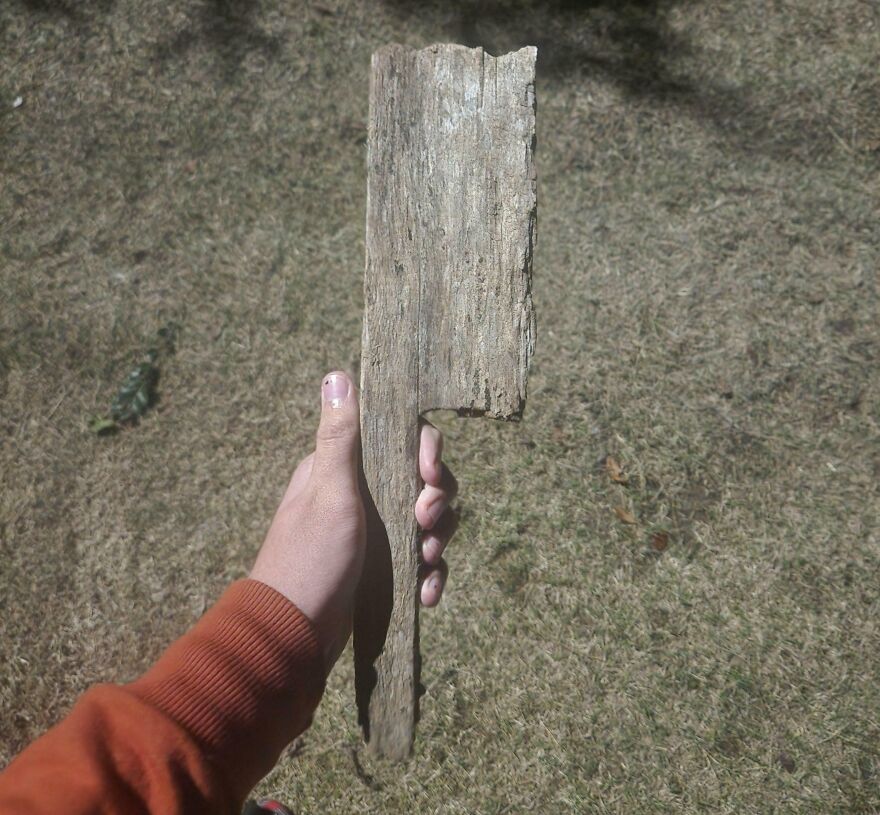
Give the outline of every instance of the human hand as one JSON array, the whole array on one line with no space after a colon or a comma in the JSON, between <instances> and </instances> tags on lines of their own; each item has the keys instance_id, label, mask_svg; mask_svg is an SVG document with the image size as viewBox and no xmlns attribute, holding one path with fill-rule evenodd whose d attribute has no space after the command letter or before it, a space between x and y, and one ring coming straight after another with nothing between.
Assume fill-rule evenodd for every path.
<instances>
[{"instance_id":1,"label":"human hand","mask_svg":"<svg viewBox=\"0 0 880 815\"><path fill-rule=\"evenodd\" d=\"M311 620L323 650L328 674L342 651L351 633L354 596L363 566L366 537L366 513L359 486L360 458L360 427L357 389L345 373L335 372L324 377L322 384L322 410L314 452L302 460L295 470L250 575L285 595ZM426 421L420 431L419 470L425 485L414 506L415 518L423 530L420 600L424 606L435 606L441 597L448 571L441 554L455 530L456 516L447 506L458 490L455 478L442 461L442 433Z\"/></svg>"}]
</instances>

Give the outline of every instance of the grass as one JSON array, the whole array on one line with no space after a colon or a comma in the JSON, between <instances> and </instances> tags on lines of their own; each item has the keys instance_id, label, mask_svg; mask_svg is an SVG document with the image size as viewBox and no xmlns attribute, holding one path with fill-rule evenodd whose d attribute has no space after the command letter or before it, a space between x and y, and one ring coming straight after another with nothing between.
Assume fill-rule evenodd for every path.
<instances>
[{"instance_id":1,"label":"grass","mask_svg":"<svg viewBox=\"0 0 880 815\"><path fill-rule=\"evenodd\" d=\"M880 592L878 383L880 379L878 192L880 188L880 16L871 2L462 2L427 4L344 2L57 3L20 0L0 9L0 401L0 762L61 716L90 682L133 678L250 564L291 469L311 447L320 375L337 365L355 371L359 360L364 202L364 144L369 53L384 42L460 41L500 52L526 43L539 45L539 233L534 283L539 341L525 421L516 426L438 416L462 490L462 516L443 607L422 619L425 696L414 761L400 769L372 759L359 748L349 658L340 661L314 725L261 786L301 811L870 813L880 810ZM160 327L171 319L182 325L177 353L162 370L160 405L136 428L105 440L86 430ZM601 463L610 453L624 466L630 485L611 483ZM656 530L670 533L665 552L650 547ZM615 506L632 511L637 524L621 524Z\"/></svg>"}]
</instances>

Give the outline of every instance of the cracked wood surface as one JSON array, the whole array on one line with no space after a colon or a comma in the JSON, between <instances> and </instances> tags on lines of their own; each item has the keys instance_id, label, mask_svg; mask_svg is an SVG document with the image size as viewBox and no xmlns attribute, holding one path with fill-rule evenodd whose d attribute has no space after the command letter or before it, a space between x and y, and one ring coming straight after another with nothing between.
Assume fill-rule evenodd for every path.
<instances>
[{"instance_id":1,"label":"cracked wood surface","mask_svg":"<svg viewBox=\"0 0 880 815\"><path fill-rule=\"evenodd\" d=\"M355 610L355 663L359 718L372 752L399 760L411 754L419 698L418 593L419 537L413 509L421 485L417 462L420 414L438 408L508 420L518 419L524 410L528 369L536 338L531 295L531 271L536 225L534 47L497 57L459 45L435 45L418 51L394 44L373 54L370 95L364 325L361 373L361 419L364 487L368 494L370 532L365 569Z\"/></svg>"}]
</instances>

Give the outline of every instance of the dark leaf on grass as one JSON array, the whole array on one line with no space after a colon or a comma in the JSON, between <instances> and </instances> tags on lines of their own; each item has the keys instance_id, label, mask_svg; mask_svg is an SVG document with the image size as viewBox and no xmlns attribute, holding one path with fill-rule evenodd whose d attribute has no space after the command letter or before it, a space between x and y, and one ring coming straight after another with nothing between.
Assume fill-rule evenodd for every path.
<instances>
[{"instance_id":1,"label":"dark leaf on grass","mask_svg":"<svg viewBox=\"0 0 880 815\"><path fill-rule=\"evenodd\" d=\"M156 345L148 349L142 362L129 373L113 400L108 418L94 419L90 424L91 429L98 435L105 435L118 429L119 424L136 422L157 400L157 389L160 373L158 365L160 359L173 355L176 350L176 343L179 327L176 322L170 322L157 332L157 340Z\"/></svg>"},{"instance_id":2,"label":"dark leaf on grass","mask_svg":"<svg viewBox=\"0 0 880 815\"><path fill-rule=\"evenodd\" d=\"M797 765L791 755L784 751L780 751L776 758L778 764L788 773L794 773Z\"/></svg>"},{"instance_id":3,"label":"dark leaf on grass","mask_svg":"<svg viewBox=\"0 0 880 815\"><path fill-rule=\"evenodd\" d=\"M664 530L658 530L653 532L650 538L650 547L652 551L659 552L663 552L668 548L669 540L669 534Z\"/></svg>"},{"instance_id":4,"label":"dark leaf on grass","mask_svg":"<svg viewBox=\"0 0 880 815\"><path fill-rule=\"evenodd\" d=\"M120 423L137 421L154 403L156 398L156 387L159 376L159 371L155 364L155 354L151 353L150 358L131 371L118 392L111 406L111 418Z\"/></svg>"}]
</instances>

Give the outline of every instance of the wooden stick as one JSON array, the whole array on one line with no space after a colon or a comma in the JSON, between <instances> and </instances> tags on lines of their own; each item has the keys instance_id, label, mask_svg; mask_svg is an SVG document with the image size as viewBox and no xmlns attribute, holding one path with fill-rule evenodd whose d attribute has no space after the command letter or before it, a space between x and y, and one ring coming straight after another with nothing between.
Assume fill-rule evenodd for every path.
<instances>
[{"instance_id":1,"label":"wooden stick","mask_svg":"<svg viewBox=\"0 0 880 815\"><path fill-rule=\"evenodd\" d=\"M496 58L458 45L435 45L417 52L394 44L373 55L370 98L365 293L361 379L361 419L365 497L370 498L371 534L355 615L356 682L360 719L371 751L395 759L406 758L412 751L419 692L418 608L419 537L412 507L422 486L418 473L419 415L431 409L453 409L464 415L513 420L520 418L525 404L527 373L536 335L531 295L531 269L536 226L534 47Z\"/></svg>"}]
</instances>

